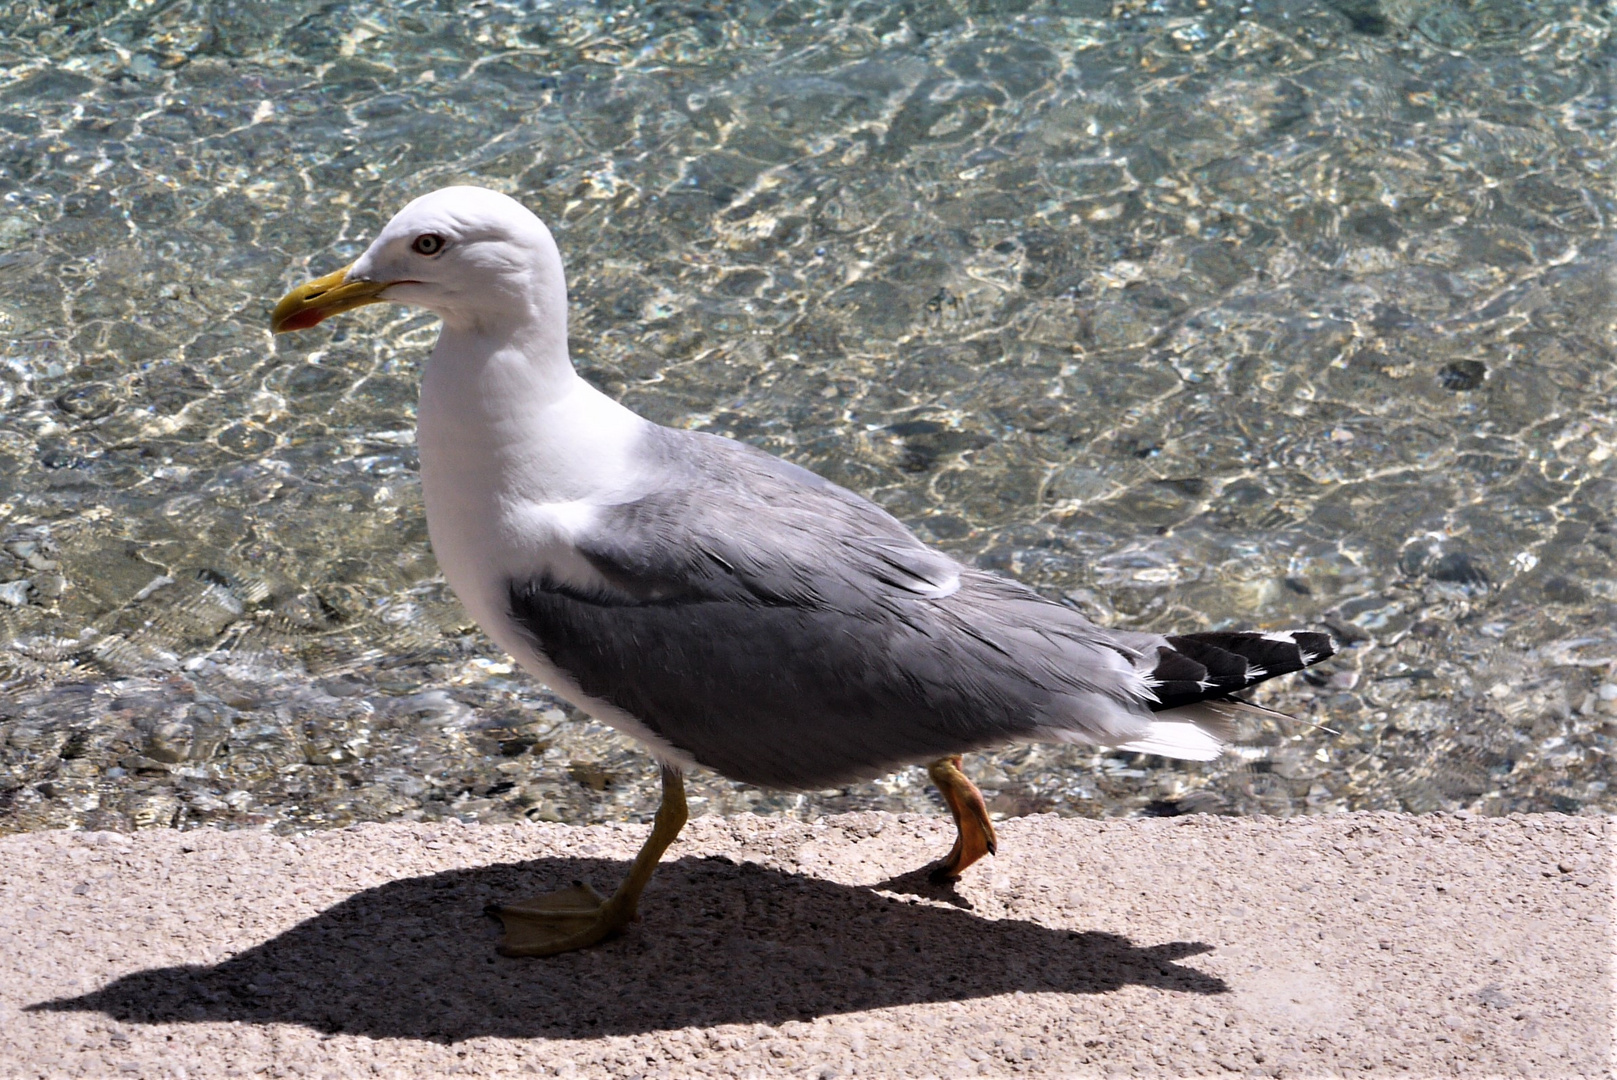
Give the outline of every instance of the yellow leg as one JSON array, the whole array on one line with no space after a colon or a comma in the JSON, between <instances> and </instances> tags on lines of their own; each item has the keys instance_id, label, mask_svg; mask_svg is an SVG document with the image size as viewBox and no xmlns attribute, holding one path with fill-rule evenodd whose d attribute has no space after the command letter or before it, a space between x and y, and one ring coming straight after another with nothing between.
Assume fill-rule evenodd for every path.
<instances>
[{"instance_id":1,"label":"yellow leg","mask_svg":"<svg viewBox=\"0 0 1617 1080\"><path fill-rule=\"evenodd\" d=\"M505 956L547 956L591 946L621 933L635 917L639 897L651 879L659 861L689 818L682 778L678 771L666 765L662 767L662 798L650 835L636 857L629 873L610 899L605 899L581 881L570 888L511 904L487 906L486 912L500 918L506 930L497 950Z\"/></svg>"},{"instance_id":2,"label":"yellow leg","mask_svg":"<svg viewBox=\"0 0 1617 1080\"><path fill-rule=\"evenodd\" d=\"M957 827L957 838L949 854L928 875L935 884L958 879L964 870L986 854L994 854L997 849L997 838L981 793L960 769L962 756L956 755L937 760L928 766L928 774L948 805Z\"/></svg>"}]
</instances>

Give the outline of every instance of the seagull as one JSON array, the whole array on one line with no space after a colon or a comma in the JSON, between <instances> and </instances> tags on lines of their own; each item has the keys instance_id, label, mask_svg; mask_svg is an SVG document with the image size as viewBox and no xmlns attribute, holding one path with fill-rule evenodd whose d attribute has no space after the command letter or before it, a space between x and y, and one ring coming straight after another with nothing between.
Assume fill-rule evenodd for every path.
<instances>
[{"instance_id":1,"label":"seagull","mask_svg":"<svg viewBox=\"0 0 1617 1080\"><path fill-rule=\"evenodd\" d=\"M562 698L645 745L661 765L662 798L649 836L617 891L605 898L585 884L488 909L503 922L502 954L539 957L590 946L621 933L635 917L641 894L687 819L683 772L699 764L743 783L786 790L821 790L923 763L954 819L957 839L931 878L950 882L998 843L983 797L961 769L964 754L1024 740L1092 745L1190 760L1212 760L1224 750L1241 712L1266 712L1233 697L1262 680L1301 669L1334 653L1331 637L1319 632L1202 632L1172 636L1105 628L1026 586L934 551L878 505L803 468L733 439L651 423L583 380L569 360L564 262L548 228L518 201L490 189L457 185L418 197L396 214L355 263L293 289L273 308L272 331L298 331L361 305L387 301L428 309L443 325L423 374L418 415L420 470L430 542L449 586L489 637Z\"/></svg>"}]
</instances>

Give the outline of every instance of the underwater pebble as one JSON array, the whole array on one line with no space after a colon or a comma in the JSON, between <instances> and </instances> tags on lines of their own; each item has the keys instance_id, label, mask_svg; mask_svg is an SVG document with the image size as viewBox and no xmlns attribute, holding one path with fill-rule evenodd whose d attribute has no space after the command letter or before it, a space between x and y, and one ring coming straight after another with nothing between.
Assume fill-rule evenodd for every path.
<instances>
[{"instance_id":1,"label":"underwater pebble","mask_svg":"<svg viewBox=\"0 0 1617 1080\"><path fill-rule=\"evenodd\" d=\"M0 213L0 301L13 349L0 376L3 576L0 624L0 829L131 828L130 796L174 797L181 823L301 832L368 819L631 820L655 806L656 771L640 748L570 713L474 630L437 575L420 510L412 427L431 319L378 309L269 345L262 309L299 266L321 263L307 236L343 236L334 257L356 256L384 190L426 189L442 169L511 190L552 221L569 256L580 367L614 395L663 422L734 434L872 495L953 554L1016 577L1115 626L1163 629L1331 627L1355 658L1323 685L1276 679L1258 703L1299 719L1244 729L1241 753L1201 765L1071 747L1021 746L971 756L998 814L1147 815L1202 790L1226 813L1303 815L1375 806L1588 812L1617 808L1602 656L1609 660L1610 420L1600 342L1609 339L1610 214L1617 183L1600 117L1608 114L1607 34L1572 6L1379 3L1217 5L1077 0L1028 4L717 5L696 21L676 5L554 5L537 18L496 3L356 23L344 5L311 8L294 28L250 5L220 23L183 4L97 32L62 18L11 34L1 119L28 176ZM829 793L766 793L696 774L693 807L809 817L847 809L937 810L923 775L910 770ZM400 154L331 181L317 198L304 184L310 160L379 137ZM143 744L148 734L209 699L236 712L195 738Z\"/></svg>"}]
</instances>

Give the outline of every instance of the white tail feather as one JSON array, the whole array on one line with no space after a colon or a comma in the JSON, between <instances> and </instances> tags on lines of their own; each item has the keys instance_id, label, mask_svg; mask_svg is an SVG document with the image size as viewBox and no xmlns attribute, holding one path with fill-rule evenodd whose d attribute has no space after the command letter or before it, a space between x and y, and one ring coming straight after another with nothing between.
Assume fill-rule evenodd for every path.
<instances>
[{"instance_id":1,"label":"white tail feather","mask_svg":"<svg viewBox=\"0 0 1617 1080\"><path fill-rule=\"evenodd\" d=\"M1207 700L1155 713L1148 728L1136 738L1116 743L1104 742L1093 733L1064 728L1046 728L1039 733L1052 741L1090 745L1104 745L1127 752L1146 753L1183 760L1206 761L1217 759L1238 736L1237 720L1243 717L1268 721L1294 721L1335 734L1333 729L1246 702L1231 700Z\"/></svg>"},{"instance_id":2,"label":"white tail feather","mask_svg":"<svg viewBox=\"0 0 1617 1080\"><path fill-rule=\"evenodd\" d=\"M1153 721L1144 736L1118 745L1116 749L1132 752L1155 754L1176 759L1204 761L1216 759L1223 752L1224 742L1216 736L1192 722L1166 721L1158 719Z\"/></svg>"},{"instance_id":3,"label":"white tail feather","mask_svg":"<svg viewBox=\"0 0 1617 1080\"><path fill-rule=\"evenodd\" d=\"M1182 760L1212 761L1221 755L1225 746L1235 740L1237 733L1236 718L1243 713L1269 713L1269 710L1235 701L1202 701L1157 713L1148 731L1140 738L1118 745L1118 749L1134 752L1152 753Z\"/></svg>"},{"instance_id":4,"label":"white tail feather","mask_svg":"<svg viewBox=\"0 0 1617 1080\"><path fill-rule=\"evenodd\" d=\"M1241 702L1208 700L1161 711L1155 715L1159 722L1163 721L1192 724L1213 737L1222 744L1233 742L1238 734L1236 720L1243 712L1248 713L1259 709Z\"/></svg>"},{"instance_id":5,"label":"white tail feather","mask_svg":"<svg viewBox=\"0 0 1617 1080\"><path fill-rule=\"evenodd\" d=\"M1157 713L1152 725L1142 737L1117 745L1117 749L1133 752L1151 753L1184 760L1213 760L1220 756L1225 746L1234 741L1237 735L1236 719L1242 715L1269 720L1293 721L1295 717L1246 702L1213 700L1195 703ZM1330 731L1322 725L1311 725Z\"/></svg>"}]
</instances>

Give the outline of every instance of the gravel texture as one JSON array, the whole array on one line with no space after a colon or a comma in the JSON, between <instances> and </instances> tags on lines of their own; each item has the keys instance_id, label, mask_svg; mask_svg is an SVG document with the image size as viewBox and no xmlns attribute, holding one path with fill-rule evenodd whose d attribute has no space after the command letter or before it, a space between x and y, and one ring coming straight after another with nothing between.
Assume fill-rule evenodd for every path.
<instances>
[{"instance_id":1,"label":"gravel texture","mask_svg":"<svg viewBox=\"0 0 1617 1080\"><path fill-rule=\"evenodd\" d=\"M610 887L645 831L629 825L372 825L287 837L258 832L37 833L0 837L0 1072L7 1076L801 1076L1382 1075L1611 1076L1612 1066L1612 822L1602 817L1353 814L1288 820L1193 817L1102 822L1037 816L1003 822L999 852L952 890L929 886L916 870L948 846L947 820L866 812L807 824L747 815L694 820L646 894L642 924L597 950L541 961L497 958L482 904L584 879Z\"/></svg>"}]
</instances>

